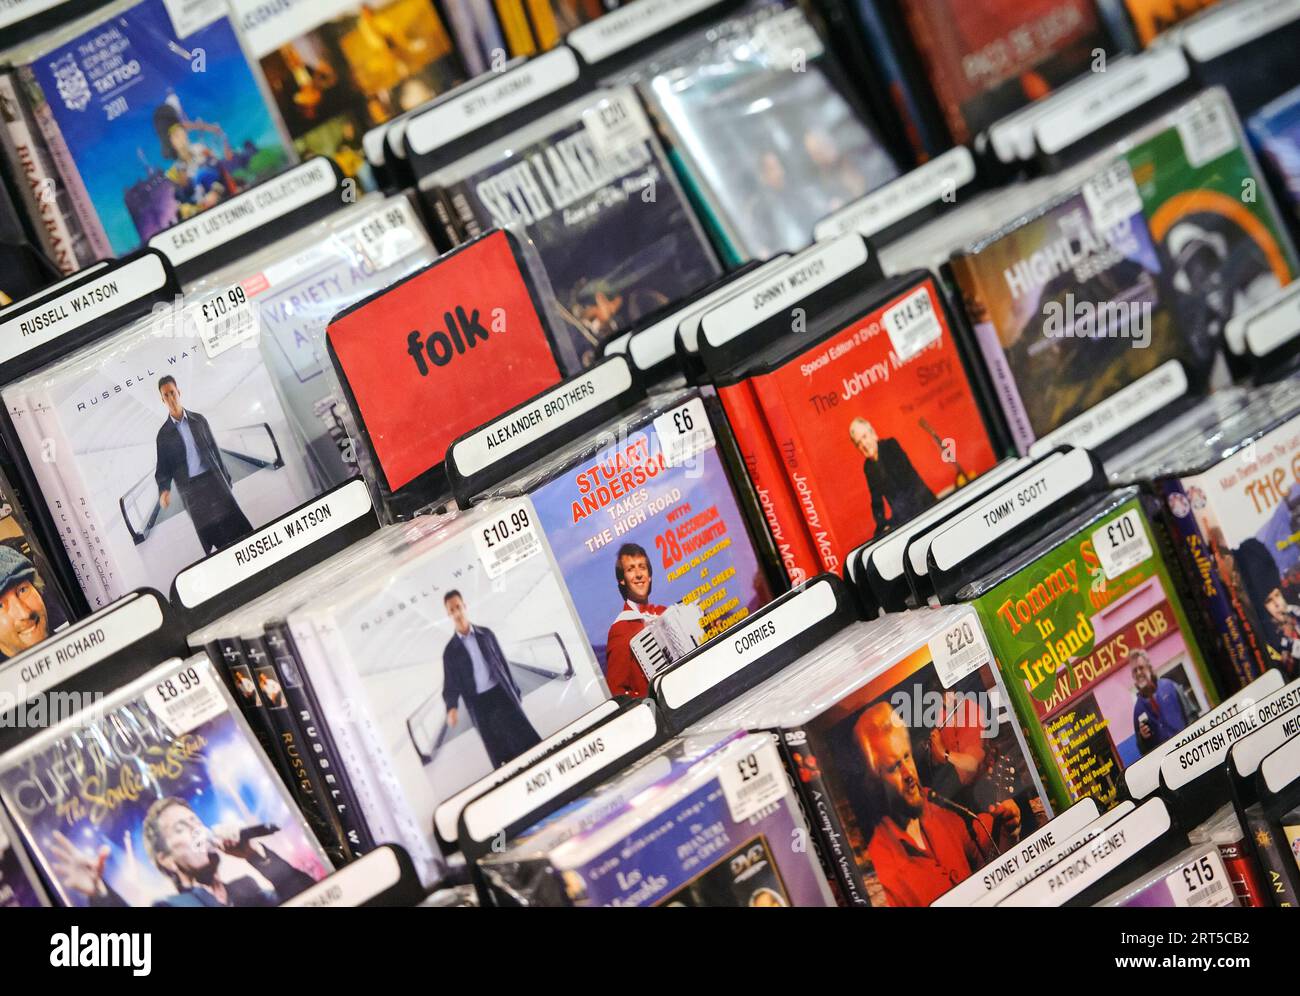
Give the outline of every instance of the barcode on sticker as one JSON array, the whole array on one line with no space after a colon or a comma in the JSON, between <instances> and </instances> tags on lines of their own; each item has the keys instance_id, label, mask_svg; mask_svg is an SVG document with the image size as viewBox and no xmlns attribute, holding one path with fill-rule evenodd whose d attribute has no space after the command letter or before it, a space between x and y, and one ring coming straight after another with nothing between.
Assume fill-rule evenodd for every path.
<instances>
[{"instance_id":1,"label":"barcode on sticker","mask_svg":"<svg viewBox=\"0 0 1300 996\"><path fill-rule=\"evenodd\" d=\"M1100 527L1094 531L1091 540L1107 581L1113 580L1150 558L1154 553L1138 510L1132 509L1123 515Z\"/></svg>"},{"instance_id":2,"label":"barcode on sticker","mask_svg":"<svg viewBox=\"0 0 1300 996\"><path fill-rule=\"evenodd\" d=\"M1126 222L1142 211L1142 201L1128 161L1120 159L1084 183L1082 190L1084 200L1096 231L1105 233Z\"/></svg>"},{"instance_id":3,"label":"barcode on sticker","mask_svg":"<svg viewBox=\"0 0 1300 996\"><path fill-rule=\"evenodd\" d=\"M913 291L896 304L884 311L882 323L888 335L895 354L900 362L905 362L941 338L943 329L929 287L923 286Z\"/></svg>"},{"instance_id":4,"label":"barcode on sticker","mask_svg":"<svg viewBox=\"0 0 1300 996\"><path fill-rule=\"evenodd\" d=\"M928 643L936 673L944 689L949 688L990 661L991 657L983 631L974 615L968 614L951 625Z\"/></svg>"},{"instance_id":5,"label":"barcode on sticker","mask_svg":"<svg viewBox=\"0 0 1300 996\"><path fill-rule=\"evenodd\" d=\"M1166 877L1165 882L1177 907L1208 907L1227 906L1232 904L1234 895L1229 886L1227 871L1218 852L1214 850L1180 867Z\"/></svg>"},{"instance_id":6,"label":"barcode on sticker","mask_svg":"<svg viewBox=\"0 0 1300 996\"><path fill-rule=\"evenodd\" d=\"M769 739L760 747L737 758L723 762L719 769L719 780L734 823L741 823L785 797L788 783L775 747Z\"/></svg>"},{"instance_id":7,"label":"barcode on sticker","mask_svg":"<svg viewBox=\"0 0 1300 996\"><path fill-rule=\"evenodd\" d=\"M542 542L530 504L520 503L504 510L492 519L474 530L473 537L479 557L489 578L493 580L542 551Z\"/></svg>"},{"instance_id":8,"label":"barcode on sticker","mask_svg":"<svg viewBox=\"0 0 1300 996\"><path fill-rule=\"evenodd\" d=\"M216 680L211 672L197 666L189 665L169 674L145 691L146 706L177 735L187 733L226 711L226 703L216 686Z\"/></svg>"},{"instance_id":9,"label":"barcode on sticker","mask_svg":"<svg viewBox=\"0 0 1300 996\"><path fill-rule=\"evenodd\" d=\"M1177 128L1188 161L1193 168L1197 168L1227 153L1237 146L1238 140L1232 124L1220 103L1208 100L1202 107L1178 121Z\"/></svg>"},{"instance_id":10,"label":"barcode on sticker","mask_svg":"<svg viewBox=\"0 0 1300 996\"><path fill-rule=\"evenodd\" d=\"M213 358L230 349L256 337L260 327L257 304L251 299L243 285L237 283L191 308L190 315L198 331L200 339L209 358Z\"/></svg>"},{"instance_id":11,"label":"barcode on sticker","mask_svg":"<svg viewBox=\"0 0 1300 996\"><path fill-rule=\"evenodd\" d=\"M695 398L656 418L654 425L663 453L666 464L671 467L681 466L700 453L716 447L716 441L709 418L701 399Z\"/></svg>"},{"instance_id":12,"label":"barcode on sticker","mask_svg":"<svg viewBox=\"0 0 1300 996\"><path fill-rule=\"evenodd\" d=\"M583 121L598 158L616 158L625 154L628 150L642 146L651 136L650 123L634 98L628 92L616 92L603 99L599 103L583 112Z\"/></svg>"},{"instance_id":13,"label":"barcode on sticker","mask_svg":"<svg viewBox=\"0 0 1300 996\"><path fill-rule=\"evenodd\" d=\"M824 48L819 35L800 9L792 8L756 24L754 32L755 44L771 64L784 69L794 68L799 61L804 64L821 56Z\"/></svg>"},{"instance_id":14,"label":"barcode on sticker","mask_svg":"<svg viewBox=\"0 0 1300 996\"><path fill-rule=\"evenodd\" d=\"M393 265L413 249L419 241L410 213L405 202L398 199L384 209L342 233L344 243L359 245L362 252L375 268L380 269Z\"/></svg>"}]
</instances>

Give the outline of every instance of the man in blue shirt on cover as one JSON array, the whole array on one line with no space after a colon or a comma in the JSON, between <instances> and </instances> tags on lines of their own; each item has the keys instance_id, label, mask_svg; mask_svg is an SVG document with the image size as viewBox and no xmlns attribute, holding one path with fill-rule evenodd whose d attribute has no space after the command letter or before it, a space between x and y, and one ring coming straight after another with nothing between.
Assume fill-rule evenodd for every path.
<instances>
[{"instance_id":1,"label":"man in blue shirt on cover","mask_svg":"<svg viewBox=\"0 0 1300 996\"><path fill-rule=\"evenodd\" d=\"M1183 689L1170 678L1157 678L1148 654L1143 649L1132 649L1125 658L1130 667L1137 694L1134 710L1134 729L1140 753L1145 755L1185 728L1189 709Z\"/></svg>"}]
</instances>

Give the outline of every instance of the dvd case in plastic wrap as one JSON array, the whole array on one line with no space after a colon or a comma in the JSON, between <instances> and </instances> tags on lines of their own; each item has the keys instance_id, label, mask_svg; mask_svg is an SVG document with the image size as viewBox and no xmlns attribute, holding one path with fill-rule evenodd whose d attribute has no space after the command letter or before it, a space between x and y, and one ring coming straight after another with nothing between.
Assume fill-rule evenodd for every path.
<instances>
[{"instance_id":1,"label":"dvd case in plastic wrap","mask_svg":"<svg viewBox=\"0 0 1300 996\"><path fill-rule=\"evenodd\" d=\"M498 494L527 494L529 514L546 537L612 693L644 697L654 675L701 644L721 634L771 600L773 565L767 564L722 456L716 428L718 417L697 389L659 394L494 490Z\"/></svg>"},{"instance_id":2,"label":"dvd case in plastic wrap","mask_svg":"<svg viewBox=\"0 0 1300 996\"><path fill-rule=\"evenodd\" d=\"M1219 372L1216 363L1225 324L1233 315L1289 281L1296 268L1294 250L1260 178L1225 93L1211 89L1079 167L1064 173L1050 202L956 255L951 264L1018 447L1037 454L1063 441L1094 446L1106 444L1160 408L1202 391ZM1247 180L1260 196L1244 203L1239 194Z\"/></svg>"},{"instance_id":3,"label":"dvd case in plastic wrap","mask_svg":"<svg viewBox=\"0 0 1300 996\"><path fill-rule=\"evenodd\" d=\"M324 877L330 868L205 655L169 661L6 754L0 770L0 794L21 836L62 905L81 907L152 906L274 906Z\"/></svg>"},{"instance_id":4,"label":"dvd case in plastic wrap","mask_svg":"<svg viewBox=\"0 0 1300 996\"><path fill-rule=\"evenodd\" d=\"M237 286L196 301L166 307L8 386L3 394L20 442L53 517L69 507L79 536L63 532L70 559L87 561L80 581L93 608L141 586L167 592L179 570L229 545L320 493L311 471L307 440L295 422L271 361L262 349L277 349L274 337L259 337L247 295Z\"/></svg>"},{"instance_id":5,"label":"dvd case in plastic wrap","mask_svg":"<svg viewBox=\"0 0 1300 996\"><path fill-rule=\"evenodd\" d=\"M1147 908L1154 907L1212 907L1239 906L1227 870L1217 847L1212 844L1201 844L1185 851L1170 862L1155 870L1144 874L1113 895L1096 905L1102 906Z\"/></svg>"},{"instance_id":6,"label":"dvd case in plastic wrap","mask_svg":"<svg viewBox=\"0 0 1300 996\"><path fill-rule=\"evenodd\" d=\"M1167 32L1166 39L1184 48L1199 81L1206 85L1222 86L1227 89L1239 114L1245 119L1292 85L1292 54L1300 40L1300 8L1288 0L1236 0L1215 4Z\"/></svg>"},{"instance_id":7,"label":"dvd case in plastic wrap","mask_svg":"<svg viewBox=\"0 0 1300 996\"><path fill-rule=\"evenodd\" d=\"M0 662L13 657L69 625L73 620L73 609L36 535L9 482L0 473Z\"/></svg>"},{"instance_id":8,"label":"dvd case in plastic wrap","mask_svg":"<svg viewBox=\"0 0 1300 996\"><path fill-rule=\"evenodd\" d=\"M1294 906L1296 894L1300 894L1300 736L1295 735L1293 719L1290 737L1260 762L1257 781L1263 809L1268 821L1267 827L1273 837L1268 843L1277 864L1277 879L1274 889L1275 903L1284 906L1289 900Z\"/></svg>"},{"instance_id":9,"label":"dvd case in plastic wrap","mask_svg":"<svg viewBox=\"0 0 1300 996\"><path fill-rule=\"evenodd\" d=\"M252 54L257 59L299 157L323 154L334 159L346 177L355 177L366 190L377 186L365 160L361 139L369 129L428 101L461 81L462 69L434 0L390 0L372 5L354 0L303 0L273 4L258 0L235 0L230 8Z\"/></svg>"},{"instance_id":10,"label":"dvd case in plastic wrap","mask_svg":"<svg viewBox=\"0 0 1300 996\"><path fill-rule=\"evenodd\" d=\"M668 135L675 165L729 265L803 248L811 242L814 225L826 215L896 176L899 170L872 127L861 119L840 85L838 72L802 10L762 1L741 14L657 54L634 74L640 91Z\"/></svg>"},{"instance_id":11,"label":"dvd case in plastic wrap","mask_svg":"<svg viewBox=\"0 0 1300 996\"><path fill-rule=\"evenodd\" d=\"M607 688L547 540L525 502L508 505L490 502L470 513L394 527L411 540L394 546L392 555L342 571L284 618L327 726L346 754L364 767L347 773L376 803L365 811L374 839L405 846L426 884L434 880L442 862L434 836L434 811L440 802L538 743L609 697ZM370 814L386 819L389 833L380 833Z\"/></svg>"},{"instance_id":12,"label":"dvd case in plastic wrap","mask_svg":"<svg viewBox=\"0 0 1300 996\"><path fill-rule=\"evenodd\" d=\"M684 194L646 114L630 86L598 90L420 179L421 196L441 203L453 229L446 234L454 245L494 227L513 227L534 242L558 299L564 334L570 339L580 367L565 366L566 374L591 365L608 339L632 328L641 320L693 294L721 273L716 257Z\"/></svg>"},{"instance_id":13,"label":"dvd case in plastic wrap","mask_svg":"<svg viewBox=\"0 0 1300 996\"><path fill-rule=\"evenodd\" d=\"M7 815L0 809L0 907L45 907L51 904L45 888L29 859L21 841Z\"/></svg>"},{"instance_id":14,"label":"dvd case in plastic wrap","mask_svg":"<svg viewBox=\"0 0 1300 996\"><path fill-rule=\"evenodd\" d=\"M513 839L503 852L479 859L491 891L513 905L534 906L798 907L831 905L831 895L810 851L791 845L807 831L774 742L765 734L730 733L687 737L672 741L567 808Z\"/></svg>"},{"instance_id":15,"label":"dvd case in plastic wrap","mask_svg":"<svg viewBox=\"0 0 1300 996\"><path fill-rule=\"evenodd\" d=\"M437 255L412 205L402 195L385 199L375 195L192 284L188 292L215 312L228 324L236 323L240 310L247 307L260 337L256 344L279 389L297 436L305 441L308 466L314 486L321 492L358 473L358 460L346 427L341 393L325 349L325 328L336 314L433 262Z\"/></svg>"},{"instance_id":16,"label":"dvd case in plastic wrap","mask_svg":"<svg viewBox=\"0 0 1300 996\"><path fill-rule=\"evenodd\" d=\"M1300 222L1300 86L1275 98L1248 118L1246 123L1256 150L1274 182L1274 190L1286 206L1293 230Z\"/></svg>"},{"instance_id":17,"label":"dvd case in plastic wrap","mask_svg":"<svg viewBox=\"0 0 1300 996\"><path fill-rule=\"evenodd\" d=\"M295 158L277 115L270 108L263 79L246 54L233 22L223 9L205 5L179 7L161 0L133 0L110 6L23 46L9 55L32 95L32 108L76 219L87 235L88 254L80 263L131 252L171 225L198 214L283 169Z\"/></svg>"},{"instance_id":18,"label":"dvd case in plastic wrap","mask_svg":"<svg viewBox=\"0 0 1300 996\"><path fill-rule=\"evenodd\" d=\"M1124 795L1124 771L1138 759L1162 746L1218 703L1219 695L1171 572L1156 529L1134 489L1124 489L1097 499L1090 506L958 592L978 610L1017 714L1036 757L1054 804L1062 809L1089 795L1108 809Z\"/></svg>"},{"instance_id":19,"label":"dvd case in plastic wrap","mask_svg":"<svg viewBox=\"0 0 1300 996\"><path fill-rule=\"evenodd\" d=\"M390 517L405 517L450 495L444 460L448 445L459 436L560 381L562 368L581 368L570 339L556 333L549 284L532 247L507 230L493 230L335 315L326 329L327 350L348 404L345 415L352 440L361 444L357 457Z\"/></svg>"}]
</instances>

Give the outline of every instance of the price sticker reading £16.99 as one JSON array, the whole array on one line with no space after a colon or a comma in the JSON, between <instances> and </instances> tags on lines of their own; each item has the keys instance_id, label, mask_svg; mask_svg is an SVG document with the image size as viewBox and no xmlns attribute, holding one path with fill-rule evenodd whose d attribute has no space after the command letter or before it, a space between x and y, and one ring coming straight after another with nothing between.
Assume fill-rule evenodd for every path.
<instances>
[{"instance_id":1,"label":"price sticker reading \u00a316.99","mask_svg":"<svg viewBox=\"0 0 1300 996\"><path fill-rule=\"evenodd\" d=\"M216 679L206 669L191 665L181 668L145 690L145 700L150 709L158 716L177 734L183 734L222 714L227 708L225 700L216 686Z\"/></svg>"},{"instance_id":2,"label":"price sticker reading \u00a316.99","mask_svg":"<svg viewBox=\"0 0 1300 996\"><path fill-rule=\"evenodd\" d=\"M477 552L489 578L494 580L516 566L542 551L542 543L530 503L520 502L507 508L472 532Z\"/></svg>"},{"instance_id":3,"label":"price sticker reading \u00a316.99","mask_svg":"<svg viewBox=\"0 0 1300 996\"><path fill-rule=\"evenodd\" d=\"M1096 529L1091 536L1092 543L1107 581L1113 580L1153 556L1153 551L1139 512L1134 508L1123 515Z\"/></svg>"}]
</instances>

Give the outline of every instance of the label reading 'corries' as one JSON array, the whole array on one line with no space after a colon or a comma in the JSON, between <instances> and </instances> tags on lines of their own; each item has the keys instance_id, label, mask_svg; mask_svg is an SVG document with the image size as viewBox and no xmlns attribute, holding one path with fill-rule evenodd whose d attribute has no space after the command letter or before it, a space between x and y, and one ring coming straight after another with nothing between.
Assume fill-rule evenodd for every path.
<instances>
[{"instance_id":1,"label":"label reading 'corries'","mask_svg":"<svg viewBox=\"0 0 1300 996\"><path fill-rule=\"evenodd\" d=\"M779 646L811 628L836 610L836 599L833 587L824 580L818 581L717 638L660 678L659 697L667 709L679 709Z\"/></svg>"},{"instance_id":2,"label":"label reading 'corries'","mask_svg":"<svg viewBox=\"0 0 1300 996\"><path fill-rule=\"evenodd\" d=\"M453 444L451 452L457 469L463 476L472 476L503 460L577 418L614 399L631 387L632 377L628 362L620 359L603 363L541 395L523 409L508 414Z\"/></svg>"},{"instance_id":3,"label":"label reading 'corries'","mask_svg":"<svg viewBox=\"0 0 1300 996\"><path fill-rule=\"evenodd\" d=\"M563 748L471 802L463 811L464 824L471 840L482 842L553 800L569 788L592 776L617 765L635 750L651 742L658 730L653 707L649 702L642 702L573 740Z\"/></svg>"},{"instance_id":4,"label":"label reading 'corries'","mask_svg":"<svg viewBox=\"0 0 1300 996\"><path fill-rule=\"evenodd\" d=\"M6 708L49 690L158 630L163 624L162 609L154 596L142 595L100 612L0 666L0 703Z\"/></svg>"},{"instance_id":5,"label":"label reading 'corries'","mask_svg":"<svg viewBox=\"0 0 1300 996\"><path fill-rule=\"evenodd\" d=\"M721 0L639 0L639 2L623 6L571 31L565 41L580 54L587 63L594 64L649 38L682 21L717 4Z\"/></svg>"},{"instance_id":6,"label":"label reading 'corries'","mask_svg":"<svg viewBox=\"0 0 1300 996\"><path fill-rule=\"evenodd\" d=\"M853 234L817 245L795 256L783 267L766 280L704 315L701 321L702 332L707 342L716 348L728 342L764 321L777 315L868 261L867 245L859 236Z\"/></svg>"},{"instance_id":7,"label":"label reading 'corries'","mask_svg":"<svg viewBox=\"0 0 1300 996\"><path fill-rule=\"evenodd\" d=\"M256 532L240 543L214 554L177 575L175 582L178 597L185 608L193 608L303 550L330 534L369 514L372 508L368 490L363 482L358 479L350 481L306 506L288 514Z\"/></svg>"},{"instance_id":8,"label":"label reading 'corries'","mask_svg":"<svg viewBox=\"0 0 1300 996\"><path fill-rule=\"evenodd\" d=\"M1088 797L1078 802L1047 823L1031 836L1021 841L933 902L932 906L947 907L964 907L1030 868L1034 863L1058 848L1065 839L1079 832L1101 815L1095 799Z\"/></svg>"},{"instance_id":9,"label":"label reading 'corries'","mask_svg":"<svg viewBox=\"0 0 1300 996\"><path fill-rule=\"evenodd\" d=\"M46 298L42 303L7 320L0 320L0 362L5 362L47 345L57 339L155 292L165 286L167 277L164 265L157 256L148 253L55 296Z\"/></svg>"},{"instance_id":10,"label":"label reading 'corries'","mask_svg":"<svg viewBox=\"0 0 1300 996\"><path fill-rule=\"evenodd\" d=\"M578 78L579 67L572 51L566 47L560 47L531 59L525 64L501 74L499 78L479 85L457 96L438 103L407 121L405 138L412 152L418 156L426 155L462 137L472 131L561 89Z\"/></svg>"},{"instance_id":11,"label":"label reading 'corries'","mask_svg":"<svg viewBox=\"0 0 1300 996\"><path fill-rule=\"evenodd\" d=\"M336 180L327 158L317 158L301 164L272 179L259 184L219 205L160 233L150 240L149 245L163 252L175 266L179 266L322 197L336 190Z\"/></svg>"}]
</instances>

